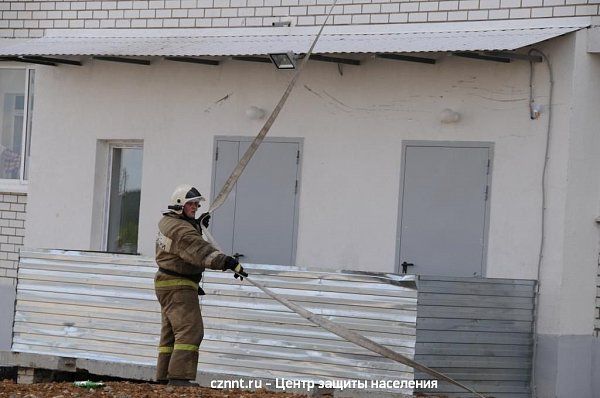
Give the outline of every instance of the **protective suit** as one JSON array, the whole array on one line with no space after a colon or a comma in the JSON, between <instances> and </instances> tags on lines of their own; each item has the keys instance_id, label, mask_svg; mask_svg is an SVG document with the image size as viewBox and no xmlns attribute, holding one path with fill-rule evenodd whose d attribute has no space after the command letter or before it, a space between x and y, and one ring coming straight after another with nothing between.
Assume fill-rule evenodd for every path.
<instances>
[{"instance_id":1,"label":"protective suit","mask_svg":"<svg viewBox=\"0 0 600 398\"><path fill-rule=\"evenodd\" d=\"M203 338L204 333L198 295L204 293L199 286L203 271L207 268L218 270L235 269L243 271L237 260L220 252L203 239L199 223L193 216L198 206L198 202L203 199L197 190L190 186L179 186L171 197L171 204L158 224L159 231L156 243L156 261L159 268L155 276L155 292L161 307L162 326L158 354L156 380L161 381L186 381L196 379L199 346ZM187 202L194 202L194 209L187 215L184 207Z\"/></svg>"}]
</instances>

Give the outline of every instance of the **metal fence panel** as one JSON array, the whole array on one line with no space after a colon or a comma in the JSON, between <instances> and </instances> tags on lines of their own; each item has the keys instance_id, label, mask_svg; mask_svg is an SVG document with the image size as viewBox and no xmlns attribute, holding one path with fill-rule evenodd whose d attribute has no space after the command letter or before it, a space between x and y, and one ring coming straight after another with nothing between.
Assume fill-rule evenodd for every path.
<instances>
[{"instance_id":1,"label":"metal fence panel","mask_svg":"<svg viewBox=\"0 0 600 398\"><path fill-rule=\"evenodd\" d=\"M498 398L527 398L531 396L530 387L533 332L533 313L535 282L524 280L420 276L418 282L418 297L417 338L415 350L415 359L473 388L480 393ZM468 397L472 396L446 383L440 383L438 389L421 391L456 397ZM427 375L416 372L415 377L429 379Z\"/></svg>"},{"instance_id":2,"label":"metal fence panel","mask_svg":"<svg viewBox=\"0 0 600 398\"><path fill-rule=\"evenodd\" d=\"M53 250L23 250L21 254L18 275L17 296L12 351L147 365L155 364L160 326L160 309L154 294L152 279L157 268L152 259L135 256ZM203 286L207 294L201 300L206 334L200 350L200 370L208 369L213 373L271 379L279 377L321 379L392 379L413 380L412 369L354 345L302 318L249 284L237 282L230 273L206 271ZM417 296L414 281L391 281L384 276L344 273L311 272L253 265L247 267L252 276L277 293L310 310L412 358L415 348Z\"/></svg>"}]
</instances>

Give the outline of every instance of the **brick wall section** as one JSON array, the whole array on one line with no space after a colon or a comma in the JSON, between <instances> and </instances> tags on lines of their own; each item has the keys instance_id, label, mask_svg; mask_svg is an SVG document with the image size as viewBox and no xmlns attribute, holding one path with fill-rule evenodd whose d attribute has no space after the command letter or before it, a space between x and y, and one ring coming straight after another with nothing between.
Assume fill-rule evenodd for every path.
<instances>
[{"instance_id":1,"label":"brick wall section","mask_svg":"<svg viewBox=\"0 0 600 398\"><path fill-rule=\"evenodd\" d=\"M5 193L0 195L0 279L4 282L10 281L13 285L16 283L17 269L20 248L23 246L23 241L25 233L24 225L26 213L27 195L23 194L11 194Z\"/></svg>"},{"instance_id":2,"label":"brick wall section","mask_svg":"<svg viewBox=\"0 0 600 398\"><path fill-rule=\"evenodd\" d=\"M60 28L166 28L213 27L270 26L274 21L291 20L294 25L308 26L321 24L334 0L159 0L135 1L121 0L113 1L27 0L15 1L1 0L0 5L0 37L38 37L44 34L45 29ZM351 24L402 23L457 21L539 18L598 15L600 0L434 0L430 1L390 0L339 0L330 23L343 25Z\"/></svg>"}]
</instances>

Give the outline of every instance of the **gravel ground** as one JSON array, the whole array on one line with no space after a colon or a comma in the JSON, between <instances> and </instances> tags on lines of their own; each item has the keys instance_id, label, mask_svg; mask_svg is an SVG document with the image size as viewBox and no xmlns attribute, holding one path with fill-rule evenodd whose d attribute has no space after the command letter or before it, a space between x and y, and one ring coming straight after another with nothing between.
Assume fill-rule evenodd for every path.
<instances>
[{"instance_id":1,"label":"gravel ground","mask_svg":"<svg viewBox=\"0 0 600 398\"><path fill-rule=\"evenodd\" d=\"M101 397L110 398L160 398L164 397L183 398L296 398L300 395L272 392L263 390L252 392L236 390L218 390L202 387L196 388L174 387L156 384L124 382L105 382L105 386L96 390L77 387L70 382L59 382L27 384L17 384L11 380L2 380L0 384L0 398L71 398L75 397L84 398L97 398Z\"/></svg>"}]
</instances>

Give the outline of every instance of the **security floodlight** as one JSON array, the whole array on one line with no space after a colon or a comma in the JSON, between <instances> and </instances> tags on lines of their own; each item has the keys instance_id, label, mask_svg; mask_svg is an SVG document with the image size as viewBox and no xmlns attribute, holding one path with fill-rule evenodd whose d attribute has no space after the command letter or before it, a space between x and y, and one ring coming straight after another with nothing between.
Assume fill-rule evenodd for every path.
<instances>
[{"instance_id":1,"label":"security floodlight","mask_svg":"<svg viewBox=\"0 0 600 398\"><path fill-rule=\"evenodd\" d=\"M291 52L286 53L280 53L268 54L272 61L278 69L295 69L296 65L296 55Z\"/></svg>"}]
</instances>

